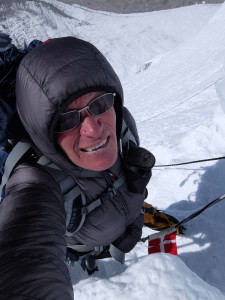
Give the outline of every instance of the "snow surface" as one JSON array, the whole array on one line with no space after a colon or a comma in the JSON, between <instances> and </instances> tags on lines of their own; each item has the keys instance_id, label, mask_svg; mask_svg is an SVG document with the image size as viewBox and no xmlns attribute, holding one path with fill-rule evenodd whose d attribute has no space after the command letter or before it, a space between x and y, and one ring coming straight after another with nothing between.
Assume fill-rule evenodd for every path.
<instances>
[{"instance_id":1,"label":"snow surface","mask_svg":"<svg viewBox=\"0 0 225 300\"><path fill-rule=\"evenodd\" d=\"M24 41L28 43L33 39L45 40L50 37L73 35L87 40L95 44L106 56L117 72L124 87L126 105L132 112L137 122L142 144L154 153L158 165L175 163L222 156L225 148L225 116L216 93L215 84L224 76L225 50L225 3L221 5L196 5L172 10L125 15L93 11L76 5L70 5L54 0L5 2L0 3L0 30L11 35L15 44L23 46ZM151 299L156 296L158 300L171 299L225 299L225 224L224 219L225 201L221 201L187 224L185 235L176 237L179 256L164 254L147 255L147 243L140 243L126 257L125 266L111 259L98 261L99 271L89 277L78 264L70 268L75 299ZM214 161L173 167L154 168L147 201L156 207L174 215L181 220L219 196L225 193L225 160ZM143 236L149 235L151 230L144 228Z\"/></svg>"}]
</instances>

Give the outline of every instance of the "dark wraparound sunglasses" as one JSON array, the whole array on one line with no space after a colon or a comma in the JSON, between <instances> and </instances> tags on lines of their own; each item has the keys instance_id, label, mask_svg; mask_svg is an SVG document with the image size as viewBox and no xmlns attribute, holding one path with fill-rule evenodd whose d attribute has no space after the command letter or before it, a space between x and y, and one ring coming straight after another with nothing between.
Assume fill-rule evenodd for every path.
<instances>
[{"instance_id":1,"label":"dark wraparound sunglasses","mask_svg":"<svg viewBox=\"0 0 225 300\"><path fill-rule=\"evenodd\" d=\"M105 113L113 107L114 103L114 97L117 95L114 93L107 93L98 97L93 100L86 106L79 110L76 110L65 112L61 114L60 115L55 128L55 133L60 133L68 131L78 126L81 121L81 112L87 109L89 113L94 116L97 116L101 115Z\"/></svg>"}]
</instances>

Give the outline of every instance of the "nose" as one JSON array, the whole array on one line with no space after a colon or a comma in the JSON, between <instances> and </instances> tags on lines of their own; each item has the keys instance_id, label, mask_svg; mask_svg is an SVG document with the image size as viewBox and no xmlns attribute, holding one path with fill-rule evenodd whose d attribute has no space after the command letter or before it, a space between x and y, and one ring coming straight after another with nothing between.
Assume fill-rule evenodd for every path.
<instances>
[{"instance_id":1,"label":"nose","mask_svg":"<svg viewBox=\"0 0 225 300\"><path fill-rule=\"evenodd\" d=\"M93 116L88 113L82 112L82 118L80 130L80 134L81 136L94 137L98 137L100 134L101 136L102 129L102 125L101 121L99 117Z\"/></svg>"}]
</instances>

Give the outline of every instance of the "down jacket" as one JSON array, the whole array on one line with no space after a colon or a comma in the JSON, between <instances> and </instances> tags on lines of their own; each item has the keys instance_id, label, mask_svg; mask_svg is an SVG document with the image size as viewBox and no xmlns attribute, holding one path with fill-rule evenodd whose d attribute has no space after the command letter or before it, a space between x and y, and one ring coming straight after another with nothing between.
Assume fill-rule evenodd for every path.
<instances>
[{"instance_id":1,"label":"down jacket","mask_svg":"<svg viewBox=\"0 0 225 300\"><path fill-rule=\"evenodd\" d=\"M118 192L110 201L106 201L88 215L84 224L80 230L68 237L66 233L66 214L72 213L64 210L62 195L57 183L40 165L27 161L23 161L14 170L6 186L6 195L0 207L0 241L1 245L0 258L0 299L73 299L72 286L68 271L64 262L66 246L81 244L94 247L107 245L112 243L120 250L127 252L133 248L141 237L143 222L141 211L145 195L133 193L128 190L126 182L118 188ZM136 128L133 118L123 107L123 92L119 79L106 59L94 46L89 43L73 37L65 37L47 41L27 54L21 63L18 71L16 88L18 113L23 124L33 142L43 154L58 166L62 171L73 177L84 193L89 203L104 192L113 180L109 174L114 173L117 177L123 169L122 159L119 154L116 163L108 170L98 172L83 169L73 164L58 147L54 140L53 132L59 113L75 99L91 91L103 91L116 93L115 108L117 124L117 138L120 138L124 110L130 127L137 136Z\"/></svg>"}]
</instances>

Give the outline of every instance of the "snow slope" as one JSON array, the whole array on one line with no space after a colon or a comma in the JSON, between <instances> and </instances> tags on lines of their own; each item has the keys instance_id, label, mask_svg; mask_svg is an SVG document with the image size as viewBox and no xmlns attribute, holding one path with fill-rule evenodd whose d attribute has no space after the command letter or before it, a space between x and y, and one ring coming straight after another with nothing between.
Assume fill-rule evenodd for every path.
<instances>
[{"instance_id":1,"label":"snow slope","mask_svg":"<svg viewBox=\"0 0 225 300\"><path fill-rule=\"evenodd\" d=\"M50 37L73 35L91 41L104 53L119 75L124 87L126 105L132 112L137 122L142 144L154 153L158 164L190 161L224 155L225 143L225 116L221 108L214 85L224 74L225 48L225 5L198 5L165 11L124 15L94 11L74 5L68 5L55 0L31 1L17 1L16 4L11 0L0 5L0 30L10 34L17 45L21 46L35 38L44 40ZM70 268L74 289L74 297L81 299L150 299L157 296L158 299L225 299L224 275L225 263L224 258L225 244L224 203L220 202L186 225L186 235L177 237L179 257L163 254L147 255L147 244L139 243L132 252L127 255L126 262L123 266L112 259L98 261L99 272L89 277L78 264ZM224 182L225 172L225 162L221 160L210 162L163 168L155 167L149 187L148 202L182 219L225 192ZM147 236L151 232L145 228L143 234Z\"/></svg>"}]
</instances>

